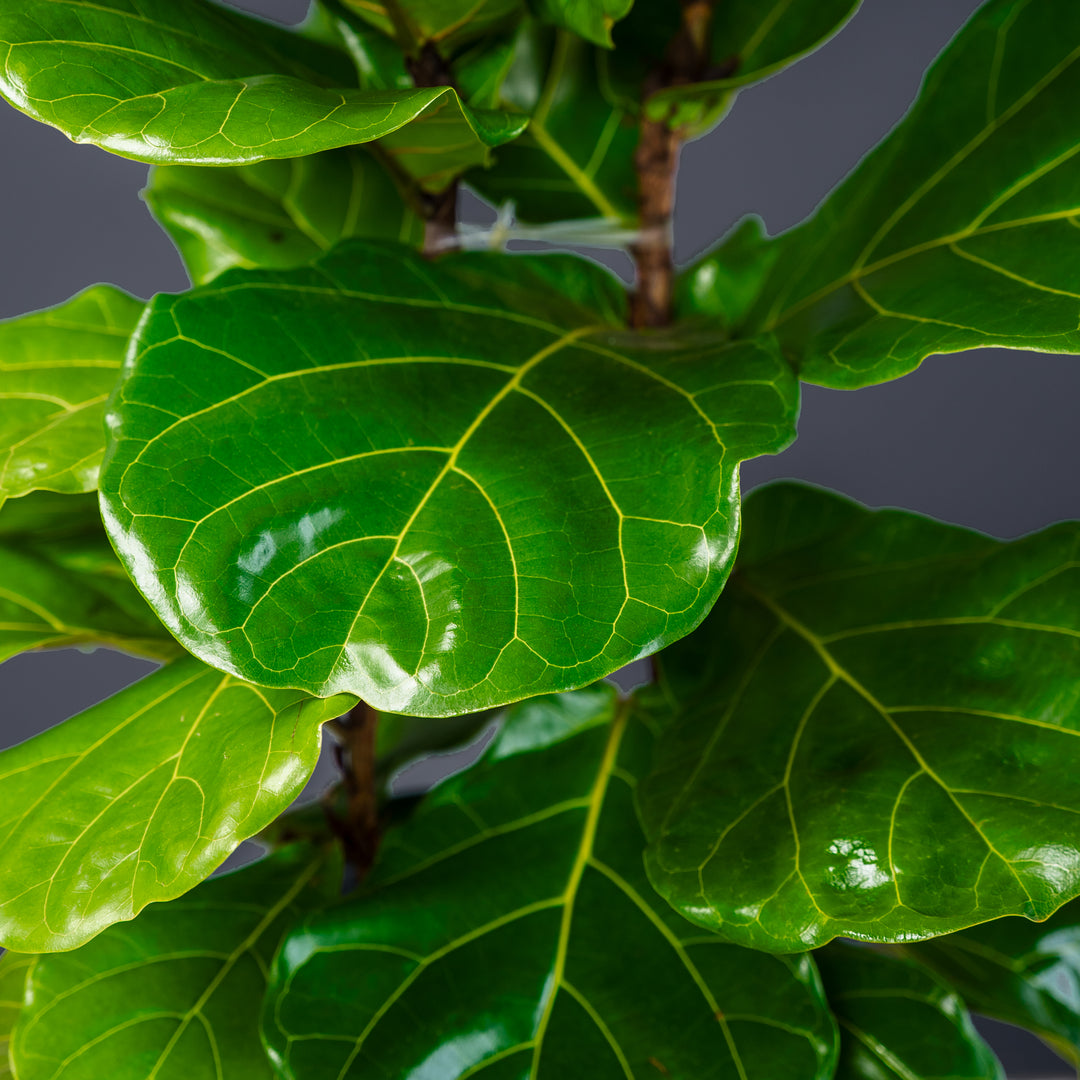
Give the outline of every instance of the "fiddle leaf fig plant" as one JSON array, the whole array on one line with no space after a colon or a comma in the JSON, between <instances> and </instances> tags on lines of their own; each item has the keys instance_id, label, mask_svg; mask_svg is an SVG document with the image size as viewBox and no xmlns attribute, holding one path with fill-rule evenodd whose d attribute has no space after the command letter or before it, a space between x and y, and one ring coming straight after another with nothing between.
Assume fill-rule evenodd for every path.
<instances>
[{"instance_id":1,"label":"fiddle leaf fig plant","mask_svg":"<svg viewBox=\"0 0 1080 1080\"><path fill-rule=\"evenodd\" d=\"M193 288L143 301L101 284L54 308L0 323L0 660L40 647L106 645L162 662L144 680L0 755L0 1072L24 1080L419 1080L1000 1080L1003 1070L970 1021L969 1007L1030 1028L1067 1058L1080 1061L1080 530L1068 522L1008 543L900 510L870 510L831 492L782 483L741 498L739 465L795 439L801 381L851 389L905 375L930 355L988 345L1079 352L1080 9L1070 0L987 0L936 63L910 113L804 224L773 238L751 217L691 266L675 269L670 237L679 147L721 120L738 90L797 60L843 26L855 1L662 0L314 0L307 22L286 30L210 0L26 0L0 9L0 93L12 106L82 142L152 165L144 199L183 257ZM395 771L490 728L495 731L475 765L420 797L397 795ZM578 253L506 250L514 236L596 238L627 250L637 267L632 287ZM487 233L458 228L458 195L465 185L501 207ZM316 804L294 806L329 738L341 775ZM254 837L265 854L237 871L210 877L239 844ZM625 694L603 680L648 657L646 683Z\"/></svg>"}]
</instances>

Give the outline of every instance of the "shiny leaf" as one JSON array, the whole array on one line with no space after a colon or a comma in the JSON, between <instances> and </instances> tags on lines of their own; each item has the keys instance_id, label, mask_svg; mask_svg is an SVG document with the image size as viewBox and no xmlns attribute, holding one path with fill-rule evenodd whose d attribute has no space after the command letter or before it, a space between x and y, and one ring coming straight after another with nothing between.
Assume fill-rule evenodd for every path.
<instances>
[{"instance_id":1,"label":"shiny leaf","mask_svg":"<svg viewBox=\"0 0 1080 1080\"><path fill-rule=\"evenodd\" d=\"M837 943L813 954L822 975L829 1003L840 1025L842 1040L836 1080L916 1080L920 1078L947 1077L951 1080L1005 1080L1005 1074L993 1053L977 1033L961 1000L946 986L910 962L867 949Z\"/></svg>"},{"instance_id":2,"label":"shiny leaf","mask_svg":"<svg viewBox=\"0 0 1080 1080\"><path fill-rule=\"evenodd\" d=\"M805 224L778 240L781 252L747 326L774 328L789 351L799 357L802 378L822 385L849 388L893 379L915 368L928 355L995 345L1052 352L1079 352L1080 271L1074 258L1080 140L1080 6L1049 0L993 0L982 7L931 69L918 100L902 122Z\"/></svg>"},{"instance_id":3,"label":"shiny leaf","mask_svg":"<svg viewBox=\"0 0 1080 1080\"><path fill-rule=\"evenodd\" d=\"M667 700L678 702L683 715L666 736L642 801L651 845L646 861L654 883L684 915L741 943L778 951L812 947L839 935L876 942L926 938L1012 913L1040 920L1080 891L1080 772L1076 767L1080 711L1080 526L1066 523L1008 544L898 510L872 512L823 491L785 484L755 492L747 502L739 570L700 632L662 656Z\"/></svg>"},{"instance_id":4,"label":"shiny leaf","mask_svg":"<svg viewBox=\"0 0 1080 1080\"><path fill-rule=\"evenodd\" d=\"M0 944L24 952L74 949L109 925L132 918L149 903L177 897L207 876L241 841L262 829L297 796L319 759L320 723L348 709L351 699L314 700L297 691L263 691L215 671L190 658L169 665L74 718L0 754Z\"/></svg>"},{"instance_id":5,"label":"shiny leaf","mask_svg":"<svg viewBox=\"0 0 1080 1080\"><path fill-rule=\"evenodd\" d=\"M352 243L307 270L229 274L190 294L156 299L109 417L115 441L104 471L104 501L110 534L139 587L183 645L209 663L260 684L299 687L320 696L347 690L383 711L452 716L589 682L689 631L711 606L728 572L738 529L738 461L789 442L798 398L793 376L768 341L730 345L716 332L634 335L621 327L626 297L610 274L572 256L458 255L434 264L403 248Z\"/></svg>"},{"instance_id":6,"label":"shiny leaf","mask_svg":"<svg viewBox=\"0 0 1080 1080\"><path fill-rule=\"evenodd\" d=\"M311 908L333 899L340 890L340 868L309 847L297 844L234 872L206 881L183 898L145 910L130 925L110 928L77 951L39 957L29 981L29 1003L20 1018L11 1054L20 1080L174 1080L273 1080L274 1074L259 1041L258 1018L269 966L284 934Z\"/></svg>"},{"instance_id":7,"label":"shiny leaf","mask_svg":"<svg viewBox=\"0 0 1080 1080\"><path fill-rule=\"evenodd\" d=\"M327 152L307 157L228 168L203 168L195 166L161 166L153 169L144 197L158 221L174 240L195 283L204 283L231 267L292 267L307 263L346 237L371 237L418 244L423 238L423 222L408 208L384 167L371 155L359 148Z\"/></svg>"},{"instance_id":8,"label":"shiny leaf","mask_svg":"<svg viewBox=\"0 0 1080 1080\"><path fill-rule=\"evenodd\" d=\"M290 1080L423 1075L451 1080L478 1075L595 1080L666 1077L688 1080L830 1077L835 1058L835 1029L822 1001L816 971L809 957L767 957L726 944L679 919L649 888L640 863L641 835L631 800L635 777L647 760L652 741L643 724L630 723L611 688L596 688L515 708L481 764L437 787L407 824L387 834L376 871L360 895L310 918L289 936L277 958L265 1018L265 1034L273 1061Z\"/></svg>"},{"instance_id":9,"label":"shiny leaf","mask_svg":"<svg viewBox=\"0 0 1080 1080\"><path fill-rule=\"evenodd\" d=\"M550 33L529 26L520 35L515 60L504 85L503 102L530 114L529 126L518 140L500 150L491 169L469 175L469 184L494 203L512 201L520 219L541 222L600 217L630 223L637 219L637 182L633 159L638 140L637 119L619 104L611 103L600 90L600 51L570 33Z\"/></svg>"},{"instance_id":10,"label":"shiny leaf","mask_svg":"<svg viewBox=\"0 0 1080 1080\"><path fill-rule=\"evenodd\" d=\"M530 0L530 5L536 16L546 23L568 30L597 45L608 47L612 45L611 28L616 21L626 16L633 4L633 0Z\"/></svg>"},{"instance_id":11,"label":"shiny leaf","mask_svg":"<svg viewBox=\"0 0 1080 1080\"><path fill-rule=\"evenodd\" d=\"M30 968L36 958L31 955L18 954L7 952L0 959L0 1080L8 1080L14 1076L11 1066L9 1052L11 1034L22 1010L25 989Z\"/></svg>"},{"instance_id":12,"label":"shiny leaf","mask_svg":"<svg viewBox=\"0 0 1080 1080\"><path fill-rule=\"evenodd\" d=\"M517 135L525 119L467 109L449 86L368 92L348 85L352 75L346 56L302 36L241 15L204 0L97 0L29 0L0 8L0 44L7 52L0 74L0 93L21 111L64 132L76 142L91 143L127 157L158 164L242 165L270 158L290 158L385 137L415 120L422 120L409 135L396 136L390 153L416 179L443 185L450 157L462 168L486 161L490 148Z\"/></svg>"},{"instance_id":13,"label":"shiny leaf","mask_svg":"<svg viewBox=\"0 0 1080 1080\"><path fill-rule=\"evenodd\" d=\"M1062 1056L1080 1065L1080 902L1072 902L1040 924L1017 918L1002 919L905 948L907 954L936 972L960 992L972 1007L988 1016L1032 1030Z\"/></svg>"},{"instance_id":14,"label":"shiny leaf","mask_svg":"<svg viewBox=\"0 0 1080 1080\"><path fill-rule=\"evenodd\" d=\"M0 512L0 661L35 648L98 643L153 657L167 658L178 651L176 644L132 584L113 551L102 525L96 498L91 495L72 496L41 492L6 502Z\"/></svg>"},{"instance_id":15,"label":"shiny leaf","mask_svg":"<svg viewBox=\"0 0 1080 1080\"><path fill-rule=\"evenodd\" d=\"M143 310L143 303L109 286L97 286L54 308L0 322L0 501L40 489L72 493L95 490L104 447L104 403L118 377L127 342Z\"/></svg>"}]
</instances>

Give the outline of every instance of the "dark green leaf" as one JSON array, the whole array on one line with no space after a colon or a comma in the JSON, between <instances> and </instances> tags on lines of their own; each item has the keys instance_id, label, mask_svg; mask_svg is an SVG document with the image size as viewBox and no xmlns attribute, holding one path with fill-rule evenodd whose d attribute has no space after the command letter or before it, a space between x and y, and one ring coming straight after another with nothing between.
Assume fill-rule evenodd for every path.
<instances>
[{"instance_id":1,"label":"dark green leaf","mask_svg":"<svg viewBox=\"0 0 1080 1080\"><path fill-rule=\"evenodd\" d=\"M300 687L319 696L348 690L383 711L450 716L589 682L691 630L713 603L729 570L738 528L738 461L788 443L798 401L794 377L768 341L729 345L719 333L633 334L622 327L626 295L608 273L574 256L457 255L434 264L403 248L353 242L307 270L230 274L195 292L156 300L111 413L113 445L103 482L110 533L137 584L181 643L208 662L259 684Z\"/></svg>"},{"instance_id":2,"label":"dark green leaf","mask_svg":"<svg viewBox=\"0 0 1080 1080\"><path fill-rule=\"evenodd\" d=\"M636 775L648 758L652 741L643 724L628 721L611 688L596 688L515 708L482 763L435 789L407 824L389 833L372 878L358 897L314 916L287 939L276 962L264 1028L272 1057L284 1075L297 1080L409 1075L451 1080L474 1076L700 1080L830 1077L835 1059L835 1029L823 1004L815 968L809 957L765 957L702 934L672 912L649 888L640 861L642 838L631 799Z\"/></svg>"},{"instance_id":3,"label":"dark green leaf","mask_svg":"<svg viewBox=\"0 0 1080 1080\"><path fill-rule=\"evenodd\" d=\"M835 1080L918 1080L922 1078L947 1077L951 1080L1006 1080L1000 1063L975 1030L964 1004L949 988L912 963L875 951L837 943L815 953L829 1002L842 1032L841 1053Z\"/></svg>"},{"instance_id":4,"label":"dark green leaf","mask_svg":"<svg viewBox=\"0 0 1080 1080\"><path fill-rule=\"evenodd\" d=\"M637 183L633 159L638 140L637 118L606 98L600 89L600 51L568 32L553 33L527 26L519 36L516 56L503 90L503 102L530 114L529 126L518 140L500 150L493 168L469 175L469 183L492 202L512 201L519 216L524 220L540 222L600 217L631 223L637 219Z\"/></svg>"},{"instance_id":5,"label":"dark green leaf","mask_svg":"<svg viewBox=\"0 0 1080 1080\"><path fill-rule=\"evenodd\" d=\"M762 219L752 216L744 219L726 236L717 248L678 277L675 290L675 309L678 318L706 317L717 320L726 329L734 328L742 322L756 299L777 255L778 248L765 237Z\"/></svg>"},{"instance_id":6,"label":"dark green leaf","mask_svg":"<svg viewBox=\"0 0 1080 1080\"><path fill-rule=\"evenodd\" d=\"M9 952L0 957L0 1080L8 1080L14 1076L11 1066L9 1050L10 1038L22 1009L25 989L30 968L36 958L30 955L16 954Z\"/></svg>"},{"instance_id":7,"label":"dark green leaf","mask_svg":"<svg viewBox=\"0 0 1080 1080\"><path fill-rule=\"evenodd\" d=\"M171 664L98 705L0 755L0 944L22 951L39 952L76 948L112 923L132 919L146 904L177 897L208 875L243 840L266 826L299 793L318 761L321 723L347 710L352 699L314 700L297 691L263 691L187 659Z\"/></svg>"},{"instance_id":8,"label":"dark green leaf","mask_svg":"<svg viewBox=\"0 0 1080 1080\"><path fill-rule=\"evenodd\" d=\"M0 661L34 648L98 643L153 657L165 658L176 654L178 647L132 584L106 537L94 495L72 496L41 492L6 502L0 512Z\"/></svg>"},{"instance_id":9,"label":"dark green leaf","mask_svg":"<svg viewBox=\"0 0 1080 1080\"><path fill-rule=\"evenodd\" d=\"M830 494L793 484L757 491L748 501L739 570L699 634L663 654L666 691L683 715L666 736L641 803L652 845L646 858L652 881L682 913L735 941L777 951L812 947L840 935L878 942L934 936L1011 913L1040 919L1080 892L1080 771L1076 768L1080 717L1080 527L1067 523L1009 544L897 510L872 512Z\"/></svg>"},{"instance_id":10,"label":"dark green leaf","mask_svg":"<svg viewBox=\"0 0 1080 1080\"><path fill-rule=\"evenodd\" d=\"M748 325L775 328L786 348L799 357L802 378L823 385L850 388L895 378L915 368L928 355L995 345L1052 352L1079 352L1080 269L1074 260L1080 139L1080 6L1049 0L993 0L984 5L934 66L912 111L809 221L779 240L780 254Z\"/></svg>"},{"instance_id":11,"label":"dark green leaf","mask_svg":"<svg viewBox=\"0 0 1080 1080\"><path fill-rule=\"evenodd\" d=\"M273 1080L274 1073L259 1040L258 1019L269 967L282 936L308 911L340 893L340 865L307 845L295 845L239 870L205 882L183 898L145 910L131 925L111 928L77 951L37 958L29 980L29 1001L18 1022L11 1057L20 1080L167 1080Z\"/></svg>"},{"instance_id":12,"label":"dark green leaf","mask_svg":"<svg viewBox=\"0 0 1080 1080\"><path fill-rule=\"evenodd\" d=\"M152 169L149 187L142 193L156 218L174 240L195 283L204 283L230 267L290 267L307 263L346 237L371 237L418 244L423 238L423 221L407 206L389 174L374 156L359 148L331 151L306 157L228 168L205 168L194 166L163 166Z\"/></svg>"},{"instance_id":13,"label":"dark green leaf","mask_svg":"<svg viewBox=\"0 0 1080 1080\"><path fill-rule=\"evenodd\" d=\"M0 323L0 501L40 489L71 493L95 490L105 441L103 416L105 401L118 377L127 342L143 310L143 303L109 286L96 286L53 308Z\"/></svg>"},{"instance_id":14,"label":"dark green leaf","mask_svg":"<svg viewBox=\"0 0 1080 1080\"><path fill-rule=\"evenodd\" d=\"M351 71L345 55L295 34L201 0L63 0L29 0L0 8L0 45L7 46L6 63L0 75L0 93L23 112L62 131L77 142L89 142L125 156L153 163L239 165L274 158L291 158L389 136L418 118L413 132L395 136L391 151L399 165L416 180L442 186L452 158L459 168L486 162L490 149L520 133L525 119L466 108L451 87L373 91L350 87Z\"/></svg>"},{"instance_id":15,"label":"dark green leaf","mask_svg":"<svg viewBox=\"0 0 1080 1080\"><path fill-rule=\"evenodd\" d=\"M954 934L906 947L906 953L932 969L960 992L974 1009L987 1015L1034 1031L1062 1056L1080 1065L1080 902L1072 902L1040 924L1017 918L1001 919Z\"/></svg>"},{"instance_id":16,"label":"dark green leaf","mask_svg":"<svg viewBox=\"0 0 1080 1080\"><path fill-rule=\"evenodd\" d=\"M529 0L531 8L536 16L546 23L571 31L597 45L608 47L612 46L611 29L616 21L626 16L633 4L633 0Z\"/></svg>"},{"instance_id":17,"label":"dark green leaf","mask_svg":"<svg viewBox=\"0 0 1080 1080\"><path fill-rule=\"evenodd\" d=\"M522 0L383 0L339 0L343 5L387 37L398 41L401 51L414 51L428 43L436 44L442 52L448 53L471 41L497 32L522 15Z\"/></svg>"}]
</instances>

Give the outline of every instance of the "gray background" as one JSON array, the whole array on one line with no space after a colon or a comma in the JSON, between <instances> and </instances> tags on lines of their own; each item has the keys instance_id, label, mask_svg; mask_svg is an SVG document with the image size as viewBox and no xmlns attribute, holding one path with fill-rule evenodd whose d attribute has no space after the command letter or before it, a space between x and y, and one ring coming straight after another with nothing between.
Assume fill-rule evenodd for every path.
<instances>
[{"instance_id":1,"label":"gray background","mask_svg":"<svg viewBox=\"0 0 1080 1080\"><path fill-rule=\"evenodd\" d=\"M1072 357L983 350L932 360L902 381L852 393L806 388L798 443L782 455L752 462L743 470L746 487L777 477L796 477L834 488L870 504L904 506L1007 538L1080 513L1072 443L1076 400L1080 399L1080 365ZM676 256L686 262L722 235L744 212L760 213L773 233L801 220L899 118L912 100L925 67L975 8L978 0L866 0L858 15L830 44L789 70L743 93L720 128L685 149L679 178ZM92 282L110 281L144 297L188 285L177 255L137 198L146 167L82 146L0 104L0 229L4 253L0 319L59 302ZM17 657L0 668L0 701L5 702L0 745L9 745L62 720L141 676L151 665L116 653L67 651ZM992 1024L992 1038L1012 1076L1066 1074L1034 1039ZM288 22L303 17L307 0L237 0L236 6ZM471 202L466 213L484 221L484 209ZM325 766L314 785L327 782Z\"/></svg>"}]
</instances>

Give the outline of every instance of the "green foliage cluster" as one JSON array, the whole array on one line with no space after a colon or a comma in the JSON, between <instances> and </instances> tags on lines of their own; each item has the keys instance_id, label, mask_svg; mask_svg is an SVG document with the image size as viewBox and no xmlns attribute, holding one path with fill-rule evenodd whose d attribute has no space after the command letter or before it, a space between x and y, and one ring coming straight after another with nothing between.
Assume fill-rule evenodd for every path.
<instances>
[{"instance_id":1,"label":"green foliage cluster","mask_svg":"<svg viewBox=\"0 0 1080 1080\"><path fill-rule=\"evenodd\" d=\"M965 1005L1029 1028L1074 1062L1080 1050L1080 526L1064 523L1012 543L789 483L740 497L739 464L794 440L801 382L852 389L905 375L929 355L986 346L1079 352L1080 7L1071 0L988 0L937 61L908 115L804 224L773 238L752 218L672 281L667 229L676 147L720 121L737 90L790 64L840 28L858 0L316 0L307 23L286 31L207 0L23 0L0 7L0 92L16 108L80 141L153 165L145 199L182 254L194 287L144 303L102 284L55 308L0 324L0 660L42 646L102 644L164 661L143 681L0 756L0 1059L0 1073L24 1080L608 1080L999 1080L1002 1068L974 1030ZM539 227L624 238L640 269L635 293L582 256L496 250L463 251L453 214L462 182ZM416 801L391 797L393 771L496 720L498 731L479 762ZM325 724L338 745L344 779L321 806L285 813L315 768ZM598 679L651 655L655 679L629 696ZM268 852L241 870L204 880L249 837Z\"/></svg>"}]
</instances>

